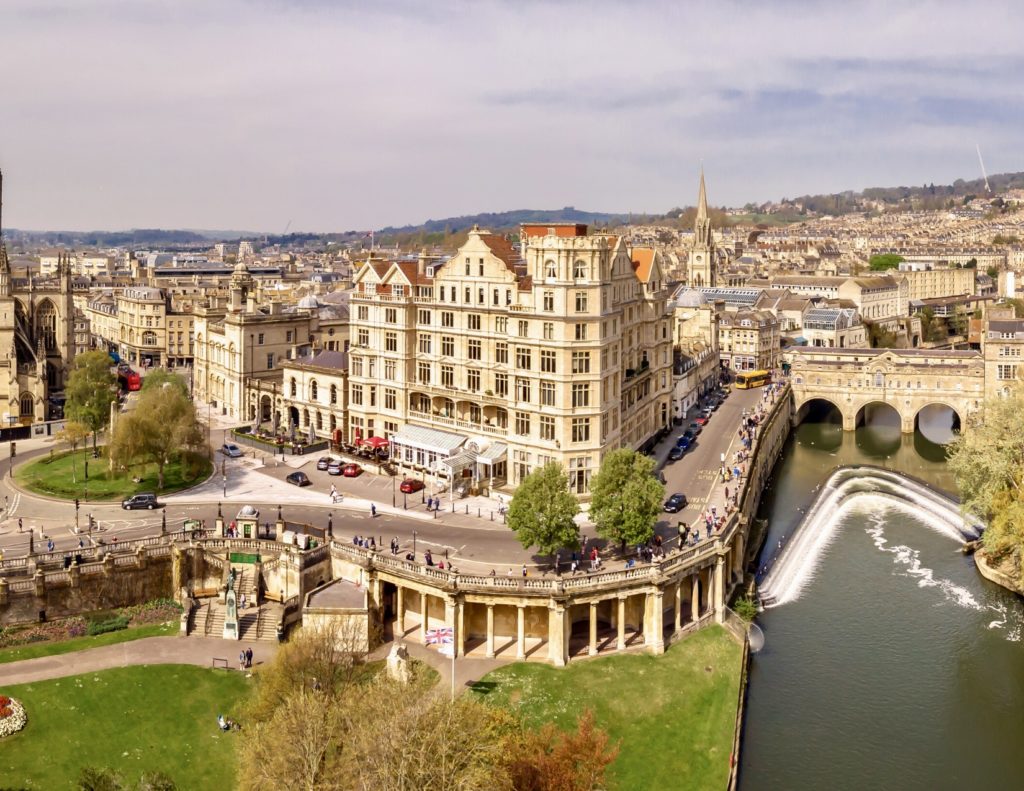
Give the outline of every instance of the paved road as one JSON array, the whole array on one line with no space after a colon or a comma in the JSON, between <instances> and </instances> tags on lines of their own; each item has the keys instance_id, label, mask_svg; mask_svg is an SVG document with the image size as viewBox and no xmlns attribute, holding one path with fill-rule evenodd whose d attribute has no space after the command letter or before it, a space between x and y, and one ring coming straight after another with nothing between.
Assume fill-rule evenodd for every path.
<instances>
[{"instance_id":1,"label":"paved road","mask_svg":"<svg viewBox=\"0 0 1024 791\"><path fill-rule=\"evenodd\" d=\"M167 508L150 512L126 512L116 504L83 503L80 522L87 525L86 515L91 512L102 529L91 537L74 533L74 505L18 492L6 476L0 484L0 496L8 496L11 508L0 523L0 548L9 557L24 555L28 548L28 534L18 532L17 521L21 517L25 531L36 530L36 552L46 548L40 533L54 540L57 552L75 548L80 540L122 541L157 534L165 515L169 529L179 528L185 518L205 519L212 528L220 500L225 517L230 520L244 503L259 507L262 520L274 522L279 504L287 521L325 526L331 517L335 536L373 535L386 546L392 537L399 538L404 552L413 549L414 535L417 554L429 546L436 560L447 550L460 570L470 573L486 573L493 567L504 573L507 567L524 564L544 571L549 561L523 550L497 513L492 516L484 506L478 519L475 504L470 515L463 513L464 501L454 501L460 513L451 514L449 501L437 515L427 512L420 493L403 497L392 478L365 473L357 479L330 476L315 469L316 456L286 458L283 464L270 458L262 459L227 460L228 492L225 500L219 474L201 487L166 498ZM677 515L666 514L656 529L669 542L675 541L677 520L693 521L709 501L722 455L732 456L742 410L758 404L761 390L735 391L714 414L684 459L664 466L667 493L683 491L691 502L686 510ZM299 465L315 484L301 489L284 483L284 477ZM661 464L684 427L677 428L654 452ZM333 483L345 495L343 503L332 505L328 493ZM19 463L34 454L48 452L45 447L31 453L19 453ZM370 502L377 506L378 517L370 517ZM583 535L593 539L593 528L584 526Z\"/></svg>"}]
</instances>

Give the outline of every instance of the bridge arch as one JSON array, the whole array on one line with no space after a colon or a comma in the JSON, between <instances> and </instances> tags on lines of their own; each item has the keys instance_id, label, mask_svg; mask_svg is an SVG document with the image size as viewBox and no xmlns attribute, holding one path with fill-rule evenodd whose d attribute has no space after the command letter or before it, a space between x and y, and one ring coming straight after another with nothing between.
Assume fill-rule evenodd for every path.
<instances>
[{"instance_id":1,"label":"bridge arch","mask_svg":"<svg viewBox=\"0 0 1024 791\"><path fill-rule=\"evenodd\" d=\"M855 414L855 427L870 425L883 426L893 425L897 429L902 428L903 416L897 406L887 401L878 399L865 402L858 407Z\"/></svg>"},{"instance_id":2,"label":"bridge arch","mask_svg":"<svg viewBox=\"0 0 1024 791\"><path fill-rule=\"evenodd\" d=\"M844 415L842 406L834 400L825 397L815 396L806 399L797 405L794 410L793 424L798 425L809 418L814 417L820 420L824 420L830 415L837 419L830 422L844 422Z\"/></svg>"},{"instance_id":3,"label":"bridge arch","mask_svg":"<svg viewBox=\"0 0 1024 791\"><path fill-rule=\"evenodd\" d=\"M958 408L951 404L943 401L934 401L921 406L914 415L914 428L930 441L942 445L947 444L955 439L964 423L964 416Z\"/></svg>"}]
</instances>

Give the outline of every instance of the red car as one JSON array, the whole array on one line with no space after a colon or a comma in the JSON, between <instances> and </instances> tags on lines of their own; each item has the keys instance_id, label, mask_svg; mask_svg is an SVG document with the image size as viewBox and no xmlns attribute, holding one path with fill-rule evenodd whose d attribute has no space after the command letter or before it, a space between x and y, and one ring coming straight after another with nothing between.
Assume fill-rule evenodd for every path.
<instances>
[{"instance_id":1,"label":"red car","mask_svg":"<svg viewBox=\"0 0 1024 791\"><path fill-rule=\"evenodd\" d=\"M699 425L699 426L703 426L707 424L708 418L704 416L698 416L693 422Z\"/></svg>"},{"instance_id":2,"label":"red car","mask_svg":"<svg viewBox=\"0 0 1024 791\"><path fill-rule=\"evenodd\" d=\"M422 481L414 479L404 479L400 485L400 491L403 493L414 493L423 489L425 484Z\"/></svg>"},{"instance_id":3,"label":"red car","mask_svg":"<svg viewBox=\"0 0 1024 791\"><path fill-rule=\"evenodd\" d=\"M342 469L342 475L345 477L358 477L363 471L360 465L355 463L348 463Z\"/></svg>"}]
</instances>

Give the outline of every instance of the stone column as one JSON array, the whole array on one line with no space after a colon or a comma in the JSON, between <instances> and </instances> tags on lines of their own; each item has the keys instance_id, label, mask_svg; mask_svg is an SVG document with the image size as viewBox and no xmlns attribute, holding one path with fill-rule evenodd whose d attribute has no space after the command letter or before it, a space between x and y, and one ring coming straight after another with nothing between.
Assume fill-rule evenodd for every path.
<instances>
[{"instance_id":1,"label":"stone column","mask_svg":"<svg viewBox=\"0 0 1024 791\"><path fill-rule=\"evenodd\" d=\"M681 609L682 605L682 579L675 585L674 598L674 628L677 633L681 629L682 623Z\"/></svg>"},{"instance_id":2,"label":"stone column","mask_svg":"<svg viewBox=\"0 0 1024 791\"><path fill-rule=\"evenodd\" d=\"M714 571L713 598L713 606L716 622L723 623L725 610L723 576L724 578L724 557L718 554Z\"/></svg>"},{"instance_id":3,"label":"stone column","mask_svg":"<svg viewBox=\"0 0 1024 791\"><path fill-rule=\"evenodd\" d=\"M644 643L656 655L664 653L663 621L664 609L664 596L662 588L657 588L645 594Z\"/></svg>"},{"instance_id":4,"label":"stone column","mask_svg":"<svg viewBox=\"0 0 1024 791\"><path fill-rule=\"evenodd\" d=\"M699 583L700 573L698 570L693 576L691 598L691 618L694 623L700 618L700 587Z\"/></svg>"},{"instance_id":5,"label":"stone column","mask_svg":"<svg viewBox=\"0 0 1024 791\"><path fill-rule=\"evenodd\" d=\"M487 604L486 631L485 658L494 658L495 654L494 645L495 645L494 632L494 604Z\"/></svg>"},{"instance_id":6,"label":"stone column","mask_svg":"<svg viewBox=\"0 0 1024 791\"><path fill-rule=\"evenodd\" d=\"M548 645L549 659L555 667L564 667L568 661L568 637L567 623L569 611L562 601L557 601L549 605L549 624Z\"/></svg>"},{"instance_id":7,"label":"stone column","mask_svg":"<svg viewBox=\"0 0 1024 791\"><path fill-rule=\"evenodd\" d=\"M396 602L396 622L395 626L396 636L400 638L404 637L405 631L404 625L405 621L405 606L404 587L397 585Z\"/></svg>"},{"instance_id":8,"label":"stone column","mask_svg":"<svg viewBox=\"0 0 1024 791\"><path fill-rule=\"evenodd\" d=\"M426 641L426 633L428 628L429 616L429 605L430 597L421 591L420 593L421 605L421 626L420 630L421 634L421 640L425 645Z\"/></svg>"},{"instance_id":9,"label":"stone column","mask_svg":"<svg viewBox=\"0 0 1024 791\"><path fill-rule=\"evenodd\" d=\"M619 597L617 601L617 650L622 650L626 647L625 636L625 621L626 597Z\"/></svg>"},{"instance_id":10,"label":"stone column","mask_svg":"<svg viewBox=\"0 0 1024 791\"><path fill-rule=\"evenodd\" d=\"M521 661L526 659L525 644L525 605L517 605L517 651L516 658Z\"/></svg>"},{"instance_id":11,"label":"stone column","mask_svg":"<svg viewBox=\"0 0 1024 791\"><path fill-rule=\"evenodd\" d=\"M597 626L598 602L591 602L589 606L589 645L588 652L591 657L598 653L597 640Z\"/></svg>"}]
</instances>

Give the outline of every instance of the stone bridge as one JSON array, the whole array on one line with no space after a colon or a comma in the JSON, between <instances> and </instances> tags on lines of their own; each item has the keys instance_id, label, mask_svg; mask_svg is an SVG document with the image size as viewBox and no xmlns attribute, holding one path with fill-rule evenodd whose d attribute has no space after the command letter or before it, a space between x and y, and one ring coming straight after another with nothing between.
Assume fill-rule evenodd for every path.
<instances>
[{"instance_id":1,"label":"stone bridge","mask_svg":"<svg viewBox=\"0 0 1024 791\"><path fill-rule=\"evenodd\" d=\"M840 413L844 430L853 430L864 421L864 409L873 404L886 404L899 414L902 433L913 433L920 410L930 405L943 405L953 410L962 425L981 407L985 390L985 369L982 355L976 351L809 348L788 349L785 360L790 364L790 380L794 402L794 425L804 419L811 401L822 400L834 405Z\"/></svg>"}]
</instances>

